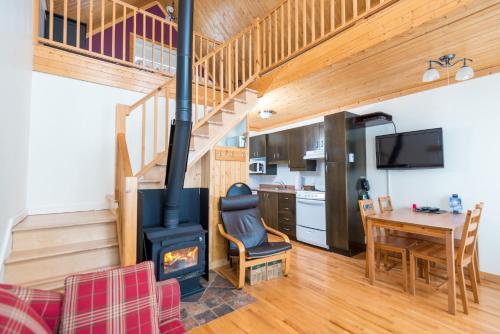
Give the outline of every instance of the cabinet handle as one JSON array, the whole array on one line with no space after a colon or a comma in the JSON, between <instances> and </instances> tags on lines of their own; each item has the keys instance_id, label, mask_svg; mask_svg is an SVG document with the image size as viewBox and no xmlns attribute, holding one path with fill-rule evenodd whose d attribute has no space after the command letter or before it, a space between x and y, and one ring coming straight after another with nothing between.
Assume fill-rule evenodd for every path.
<instances>
[{"instance_id":1,"label":"cabinet handle","mask_svg":"<svg viewBox=\"0 0 500 334\"><path fill-rule=\"evenodd\" d=\"M279 151L277 154L278 160L279 158Z\"/></svg>"},{"instance_id":2,"label":"cabinet handle","mask_svg":"<svg viewBox=\"0 0 500 334\"><path fill-rule=\"evenodd\" d=\"M328 162L328 152L325 152L325 158Z\"/></svg>"}]
</instances>

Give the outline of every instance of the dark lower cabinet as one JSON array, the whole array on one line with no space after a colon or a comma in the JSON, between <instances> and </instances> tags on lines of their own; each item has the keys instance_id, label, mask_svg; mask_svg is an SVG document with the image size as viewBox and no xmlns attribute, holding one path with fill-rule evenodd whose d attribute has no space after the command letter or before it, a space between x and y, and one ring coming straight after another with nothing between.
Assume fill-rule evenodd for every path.
<instances>
[{"instance_id":1,"label":"dark lower cabinet","mask_svg":"<svg viewBox=\"0 0 500 334\"><path fill-rule=\"evenodd\" d=\"M272 228L278 229L278 193L258 191L259 199L259 207L261 215L267 225Z\"/></svg>"},{"instance_id":2,"label":"dark lower cabinet","mask_svg":"<svg viewBox=\"0 0 500 334\"><path fill-rule=\"evenodd\" d=\"M278 196L278 230L288 235L291 239L296 239L296 207L295 198L296 198L294 194L284 194L280 193Z\"/></svg>"},{"instance_id":3,"label":"dark lower cabinet","mask_svg":"<svg viewBox=\"0 0 500 334\"><path fill-rule=\"evenodd\" d=\"M356 127L352 121L354 114L343 112L325 117L325 130L327 158L325 165L326 209L326 221L327 243L333 251L345 255L352 256L364 250L364 232L358 206L358 184L361 177L366 176L366 150L365 129Z\"/></svg>"},{"instance_id":4,"label":"dark lower cabinet","mask_svg":"<svg viewBox=\"0 0 500 334\"><path fill-rule=\"evenodd\" d=\"M296 238L296 223L295 200L295 194L281 193L259 191L259 208L261 212L261 215L267 225L286 234L291 238L295 240Z\"/></svg>"}]
</instances>

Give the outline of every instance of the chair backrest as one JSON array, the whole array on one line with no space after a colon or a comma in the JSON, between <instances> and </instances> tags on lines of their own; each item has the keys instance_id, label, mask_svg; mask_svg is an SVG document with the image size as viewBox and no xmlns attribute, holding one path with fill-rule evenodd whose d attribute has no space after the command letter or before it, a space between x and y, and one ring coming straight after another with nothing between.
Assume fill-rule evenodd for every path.
<instances>
[{"instance_id":1,"label":"chair backrest","mask_svg":"<svg viewBox=\"0 0 500 334\"><path fill-rule=\"evenodd\" d=\"M229 234L242 242L246 248L257 246L268 241L267 237L267 233L262 223L261 218L260 211L258 207L259 203L259 199L258 195L240 195L242 196L221 197L220 204L221 215L225 230ZM230 245L230 249L236 250L237 246L231 242Z\"/></svg>"},{"instance_id":2,"label":"chair backrest","mask_svg":"<svg viewBox=\"0 0 500 334\"><path fill-rule=\"evenodd\" d=\"M243 183L234 183L228 190L226 194L226 197L231 197L245 195L252 195L252 193L251 189L247 184Z\"/></svg>"},{"instance_id":3,"label":"chair backrest","mask_svg":"<svg viewBox=\"0 0 500 334\"><path fill-rule=\"evenodd\" d=\"M378 197L378 201L380 210L380 212L393 211L393 208L391 198L390 196L380 196L382 197Z\"/></svg>"},{"instance_id":4,"label":"chair backrest","mask_svg":"<svg viewBox=\"0 0 500 334\"><path fill-rule=\"evenodd\" d=\"M477 209L467 211L465 222L462 230L462 234L459 248L457 254L457 259L459 263L462 263L464 258L471 257L475 251L477 234L482 211L482 209L476 208Z\"/></svg>"},{"instance_id":5,"label":"chair backrest","mask_svg":"<svg viewBox=\"0 0 500 334\"><path fill-rule=\"evenodd\" d=\"M364 200L359 200L358 202L360 210L362 222L363 223L363 227L366 237L367 227L367 216L376 214L376 209L375 211L374 203L372 199L366 199Z\"/></svg>"}]
</instances>

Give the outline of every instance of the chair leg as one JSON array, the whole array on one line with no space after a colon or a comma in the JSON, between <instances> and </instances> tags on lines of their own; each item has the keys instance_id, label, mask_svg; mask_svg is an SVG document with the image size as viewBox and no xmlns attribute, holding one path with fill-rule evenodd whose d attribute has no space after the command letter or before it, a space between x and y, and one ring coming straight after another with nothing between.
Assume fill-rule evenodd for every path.
<instances>
[{"instance_id":1,"label":"chair leg","mask_svg":"<svg viewBox=\"0 0 500 334\"><path fill-rule=\"evenodd\" d=\"M416 295L415 294L416 277L415 268L416 264L414 255L410 252L410 292L412 295Z\"/></svg>"},{"instance_id":2,"label":"chair leg","mask_svg":"<svg viewBox=\"0 0 500 334\"><path fill-rule=\"evenodd\" d=\"M290 267L290 263L291 257L290 252L287 252L286 255L284 271L284 276L288 276L289 271Z\"/></svg>"},{"instance_id":3,"label":"chair leg","mask_svg":"<svg viewBox=\"0 0 500 334\"><path fill-rule=\"evenodd\" d=\"M429 284L431 283L430 278L430 261L426 260L424 262L424 276L426 280L426 283Z\"/></svg>"},{"instance_id":4,"label":"chair leg","mask_svg":"<svg viewBox=\"0 0 500 334\"><path fill-rule=\"evenodd\" d=\"M477 283L480 284L481 282L480 273L479 262L478 245L477 243L476 246L474 253L474 268L476 276Z\"/></svg>"},{"instance_id":5,"label":"chair leg","mask_svg":"<svg viewBox=\"0 0 500 334\"><path fill-rule=\"evenodd\" d=\"M407 280L408 282L407 275L407 252L406 250L402 250L401 254L402 260L402 279L403 289L406 293L407 289Z\"/></svg>"},{"instance_id":6,"label":"chair leg","mask_svg":"<svg viewBox=\"0 0 500 334\"><path fill-rule=\"evenodd\" d=\"M243 288L245 281L245 258L241 256L239 258L238 278L238 284L237 288L239 289Z\"/></svg>"},{"instance_id":7,"label":"chair leg","mask_svg":"<svg viewBox=\"0 0 500 334\"><path fill-rule=\"evenodd\" d=\"M379 249L376 253L376 267L379 271L380 270L381 254L382 250Z\"/></svg>"},{"instance_id":8,"label":"chair leg","mask_svg":"<svg viewBox=\"0 0 500 334\"><path fill-rule=\"evenodd\" d=\"M388 253L386 252L384 252L384 256L383 260L384 264L384 268L386 271L389 270L388 255Z\"/></svg>"},{"instance_id":9,"label":"chair leg","mask_svg":"<svg viewBox=\"0 0 500 334\"><path fill-rule=\"evenodd\" d=\"M365 264L365 277L368 278L369 278L369 262L368 255L366 255Z\"/></svg>"},{"instance_id":10,"label":"chair leg","mask_svg":"<svg viewBox=\"0 0 500 334\"><path fill-rule=\"evenodd\" d=\"M459 282L460 291L464 312L466 314L468 314L468 304L466 292L465 280L463 268L462 266L456 266L456 269Z\"/></svg>"},{"instance_id":11,"label":"chair leg","mask_svg":"<svg viewBox=\"0 0 500 334\"><path fill-rule=\"evenodd\" d=\"M468 266L470 282L471 282L472 289L475 303L479 303L478 288L477 283L476 270L474 261L471 261Z\"/></svg>"}]
</instances>

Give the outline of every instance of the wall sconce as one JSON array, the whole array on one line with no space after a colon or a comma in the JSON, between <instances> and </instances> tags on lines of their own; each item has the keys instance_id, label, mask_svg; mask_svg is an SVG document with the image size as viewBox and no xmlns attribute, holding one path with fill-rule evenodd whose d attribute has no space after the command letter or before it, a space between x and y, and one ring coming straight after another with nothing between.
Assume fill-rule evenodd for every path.
<instances>
[{"instance_id":1,"label":"wall sconce","mask_svg":"<svg viewBox=\"0 0 500 334\"><path fill-rule=\"evenodd\" d=\"M438 70L433 67L434 64L447 69L452 67L459 63L463 63L462 67L456 72L455 79L458 81L462 81L470 79L474 77L474 71L471 67L467 66L467 61L472 62L472 60L467 58L463 58L455 60L455 54L449 54L441 57L437 60L429 60L429 67L424 73L422 79L423 82L431 82L436 80L440 78Z\"/></svg>"}]
</instances>

